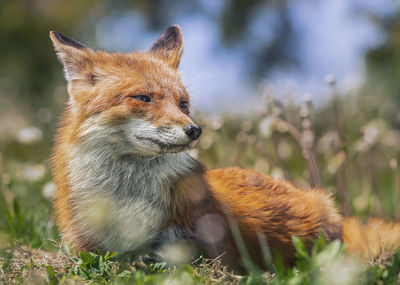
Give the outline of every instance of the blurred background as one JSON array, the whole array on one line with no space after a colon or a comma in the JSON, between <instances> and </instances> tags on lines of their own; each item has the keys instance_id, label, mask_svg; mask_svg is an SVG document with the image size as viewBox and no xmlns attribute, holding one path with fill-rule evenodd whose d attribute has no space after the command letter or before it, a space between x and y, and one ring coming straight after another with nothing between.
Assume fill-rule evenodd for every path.
<instances>
[{"instance_id":1,"label":"blurred background","mask_svg":"<svg viewBox=\"0 0 400 285\"><path fill-rule=\"evenodd\" d=\"M61 64L57 61L49 37L50 29L62 32L93 48L125 52L147 50L167 26L179 23L184 33L185 49L180 68L192 97L193 115L205 130L199 144L191 153L209 167L240 166L287 179L302 188L323 187L335 196L344 214L352 214L364 218L371 215L400 219L400 177L398 163L400 156L400 3L396 0L191 0L187 1L161 0L112 1L108 0L0 0L0 178L0 240L10 237L34 246L48 245L51 238L58 239L51 215L50 201L55 189L51 179L48 162L57 121L68 97Z\"/></svg>"}]
</instances>

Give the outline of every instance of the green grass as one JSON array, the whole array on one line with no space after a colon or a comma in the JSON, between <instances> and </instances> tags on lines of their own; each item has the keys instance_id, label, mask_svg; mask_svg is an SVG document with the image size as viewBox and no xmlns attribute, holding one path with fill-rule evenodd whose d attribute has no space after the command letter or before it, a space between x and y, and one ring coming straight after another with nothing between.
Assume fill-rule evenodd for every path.
<instances>
[{"instance_id":1,"label":"green grass","mask_svg":"<svg viewBox=\"0 0 400 285\"><path fill-rule=\"evenodd\" d=\"M291 268L286 268L277 262L273 263L273 270L268 273L256 270L252 271L246 276L235 275L222 265L219 259L213 260L198 260L190 264L170 268L166 263L144 263L141 259L131 260L115 257L116 253L100 253L82 252L77 255L66 252L65 249L60 249L61 257L54 258L44 257L35 257L35 250L21 249L15 245L7 250L3 249L0 254L0 266L3 281L10 280L17 283L32 282L55 284L80 284L84 283L97 284L168 284L173 281L173 284L209 284L213 283L224 284L398 284L400 271L400 252L395 253L392 257L380 263L362 264L356 259L345 252L345 245L338 240L328 244L322 237L314 242L314 246L310 253L300 239L293 237L293 242L296 249L296 265ZM19 254L19 250L23 251L24 255Z\"/></svg>"},{"instance_id":2,"label":"green grass","mask_svg":"<svg viewBox=\"0 0 400 285\"><path fill-rule=\"evenodd\" d=\"M370 216L380 216L390 219L399 219L400 175L398 164L400 157L399 107L389 102L382 103L365 89L334 100L316 108L308 101L296 103L289 99L284 102L277 101L267 93L260 95L260 109L250 116L214 115L194 114L204 130L200 143L192 153L208 167L240 166L287 179L302 188L321 186L336 197L338 206L347 213L364 219ZM269 264L270 272L263 272L250 265L250 273L245 276L237 276L221 264L221 260L198 259L189 264L173 267L163 263L154 263L140 256L133 260L115 257L113 253L82 253L75 255L62 246L52 214L50 199L52 187L50 172L47 163L50 153L51 137L45 137L40 141L28 145L17 142L14 138L0 138L0 283L19 283L80 284L84 283L111 284L282 284L400 284L400 253L374 261L363 263L345 253L345 246L338 241L327 244L322 238L314 242L314 247L310 252L306 250L302 240L292 237L297 252L295 266L286 269L278 259Z\"/></svg>"}]
</instances>

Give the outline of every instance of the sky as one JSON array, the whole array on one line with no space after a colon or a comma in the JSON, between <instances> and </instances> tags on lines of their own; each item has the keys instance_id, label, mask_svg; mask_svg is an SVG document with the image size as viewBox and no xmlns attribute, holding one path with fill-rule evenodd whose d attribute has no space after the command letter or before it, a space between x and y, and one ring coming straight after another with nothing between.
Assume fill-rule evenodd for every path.
<instances>
[{"instance_id":1,"label":"sky","mask_svg":"<svg viewBox=\"0 0 400 285\"><path fill-rule=\"evenodd\" d=\"M246 55L238 49L226 48L221 41L216 18L209 15L218 15L224 7L224 1L213 1L201 0L200 4L207 14L201 12L188 14L183 11L176 13L174 21L181 26L184 36L185 51L180 66L184 82L191 94L193 108L213 112L247 111L257 103L259 91L260 84L270 85L277 97L282 96L289 89L298 99L308 93L315 103L322 102L329 97L329 89L324 79L329 74L333 74L338 82L338 87L344 92L359 85L364 79L364 55L366 50L378 45L385 39L385 35L371 22L370 13L385 14L400 8L399 2L395 0L314 0L305 1L288 0L290 16L294 29L296 40L293 47L293 52L299 60L299 64L292 68L272 71L259 80L263 83L255 84L249 80L246 65ZM133 50L147 50L162 31L156 32L147 30L145 20L141 15L132 11L128 11L121 14L110 14L98 22L96 30L96 40L99 47L110 50L128 51ZM274 15L269 12L255 13L249 32L262 41L268 41L274 28Z\"/></svg>"}]
</instances>

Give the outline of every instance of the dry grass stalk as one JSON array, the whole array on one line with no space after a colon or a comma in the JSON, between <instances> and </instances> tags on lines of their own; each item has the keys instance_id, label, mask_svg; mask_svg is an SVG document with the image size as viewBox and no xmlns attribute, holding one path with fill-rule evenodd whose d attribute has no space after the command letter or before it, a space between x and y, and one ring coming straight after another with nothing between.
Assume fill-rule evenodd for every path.
<instances>
[{"instance_id":1,"label":"dry grass stalk","mask_svg":"<svg viewBox=\"0 0 400 285\"><path fill-rule=\"evenodd\" d=\"M335 127L339 137L339 145L340 149L345 155L344 160L338 171L337 180L337 186L339 194L342 199L342 204L343 214L347 217L350 213L350 199L348 187L347 174L349 169L348 164L348 160L347 143L342 121L340 109L340 100L339 95L336 89L335 79L331 80L327 80L330 85L332 89L332 105L334 120Z\"/></svg>"}]
</instances>

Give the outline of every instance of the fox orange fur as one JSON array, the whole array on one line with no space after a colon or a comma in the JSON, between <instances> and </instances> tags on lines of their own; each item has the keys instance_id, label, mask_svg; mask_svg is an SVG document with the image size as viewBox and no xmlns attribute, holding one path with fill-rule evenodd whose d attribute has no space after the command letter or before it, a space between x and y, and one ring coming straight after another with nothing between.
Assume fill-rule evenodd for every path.
<instances>
[{"instance_id":1,"label":"fox orange fur","mask_svg":"<svg viewBox=\"0 0 400 285\"><path fill-rule=\"evenodd\" d=\"M242 252L238 245L238 236L233 229L237 229L252 260L261 267L265 268L260 244L267 243L272 253L280 253L286 263L293 262L294 252L291 236L300 237L310 246L310 238L316 238L323 232L328 242L339 238L348 244L348 250L370 259L400 246L400 225L375 219L365 225L353 218L342 218L335 206L334 200L323 189L301 190L288 182L249 170L234 168L207 170L197 161L184 152L199 140L201 130L189 116L189 97L177 70L183 50L182 34L179 26L170 26L160 37L148 52L114 53L93 50L57 32L49 32L57 54L64 67L70 97L57 134L52 163L57 190L54 205L58 225L65 241L78 250L90 250L99 249L123 252L159 247L165 244L184 241L196 245L206 256L213 257L224 253L223 261L235 269L240 269Z\"/></svg>"}]
</instances>

